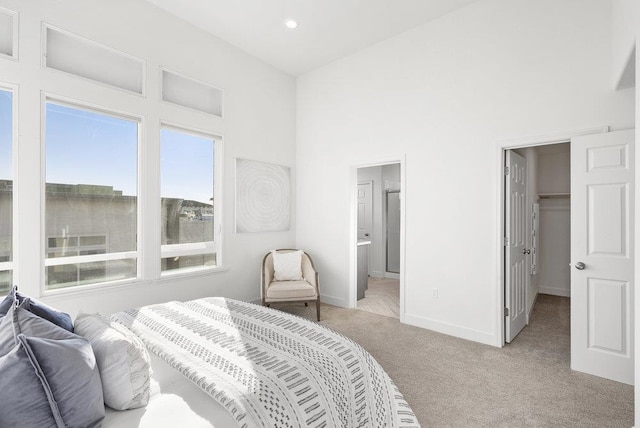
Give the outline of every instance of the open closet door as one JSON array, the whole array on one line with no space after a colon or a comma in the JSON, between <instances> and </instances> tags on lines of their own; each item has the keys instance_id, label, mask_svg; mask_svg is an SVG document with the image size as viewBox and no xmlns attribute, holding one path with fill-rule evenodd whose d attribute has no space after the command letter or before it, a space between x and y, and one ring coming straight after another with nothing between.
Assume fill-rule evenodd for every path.
<instances>
[{"instance_id":1,"label":"open closet door","mask_svg":"<svg viewBox=\"0 0 640 428\"><path fill-rule=\"evenodd\" d=\"M634 310L634 130L629 130L578 137L571 139L571 365L572 369L633 385L634 375L634 347L633 338Z\"/></svg>"},{"instance_id":2,"label":"open closet door","mask_svg":"<svg viewBox=\"0 0 640 428\"><path fill-rule=\"evenodd\" d=\"M506 154L505 183L505 315L505 342L511 342L526 324L526 277L529 273L526 264L526 234L528 226L526 220L526 162L525 158L507 149Z\"/></svg>"}]
</instances>

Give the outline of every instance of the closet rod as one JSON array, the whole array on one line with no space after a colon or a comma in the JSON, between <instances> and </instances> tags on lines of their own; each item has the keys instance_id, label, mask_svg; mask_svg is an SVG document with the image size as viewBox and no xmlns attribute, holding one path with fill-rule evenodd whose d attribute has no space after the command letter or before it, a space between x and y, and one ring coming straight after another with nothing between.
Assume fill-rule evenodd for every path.
<instances>
[{"instance_id":1,"label":"closet rod","mask_svg":"<svg viewBox=\"0 0 640 428\"><path fill-rule=\"evenodd\" d=\"M551 199L566 198L570 198L570 193L544 193L542 194L538 194L538 199Z\"/></svg>"}]
</instances>

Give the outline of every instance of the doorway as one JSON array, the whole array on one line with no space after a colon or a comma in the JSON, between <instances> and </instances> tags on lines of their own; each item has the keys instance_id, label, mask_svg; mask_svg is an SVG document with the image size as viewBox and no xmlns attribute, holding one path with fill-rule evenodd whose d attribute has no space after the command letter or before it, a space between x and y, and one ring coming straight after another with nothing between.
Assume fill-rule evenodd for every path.
<instances>
[{"instance_id":1,"label":"doorway","mask_svg":"<svg viewBox=\"0 0 640 428\"><path fill-rule=\"evenodd\" d=\"M578 132L545 141L501 146L501 198L500 217L501 243L499 328L502 333L502 346L516 337L519 331L517 323L511 324L515 315L520 315L522 305L527 324L538 294L570 295L571 338L571 369L626 383L633 383L633 269L634 169L631 161L634 157L634 130L610 132L606 129ZM570 165L568 169L570 186L568 194L562 189L544 189L540 180L549 179L549 174L531 174L544 156L561 156L565 148L557 143L570 143ZM542 266L545 262L542 253L545 243L567 233L569 228L570 242L559 245L564 258L558 256L561 272L547 272L547 277L569 278L570 288L565 288L562 281L555 284L543 284ZM549 215L558 217L559 212L564 218L561 234L548 225ZM525 159L533 159L534 169ZM567 263L567 245L570 249ZM513 251L514 246L523 246ZM556 177L553 182L562 181ZM546 252L552 251L547 245Z\"/></svg>"},{"instance_id":2,"label":"doorway","mask_svg":"<svg viewBox=\"0 0 640 428\"><path fill-rule=\"evenodd\" d=\"M355 308L390 317L400 318L401 295L402 259L401 243L402 239L402 166L400 161L376 165L357 167L356 218L357 239L356 248L356 277Z\"/></svg>"},{"instance_id":3,"label":"doorway","mask_svg":"<svg viewBox=\"0 0 640 428\"><path fill-rule=\"evenodd\" d=\"M509 313L505 315L505 342L511 343L529 323L539 295L570 297L570 168L570 142L507 150L505 156L507 166L505 174L505 306ZM550 296L545 302L554 301Z\"/></svg>"}]
</instances>

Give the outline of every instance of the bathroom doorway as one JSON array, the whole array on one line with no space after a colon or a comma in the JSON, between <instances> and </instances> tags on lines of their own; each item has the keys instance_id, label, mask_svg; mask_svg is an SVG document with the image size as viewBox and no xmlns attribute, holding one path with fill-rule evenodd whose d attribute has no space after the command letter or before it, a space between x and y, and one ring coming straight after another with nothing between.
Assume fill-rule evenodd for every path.
<instances>
[{"instance_id":1,"label":"bathroom doorway","mask_svg":"<svg viewBox=\"0 0 640 428\"><path fill-rule=\"evenodd\" d=\"M358 234L357 251L357 259L358 285L356 295L358 309L396 318L400 317L401 235L401 163L396 163L357 168L358 193L357 202L358 231L368 230L367 234ZM368 184L371 189L370 207L371 217L367 215L367 198L365 192Z\"/></svg>"}]
</instances>

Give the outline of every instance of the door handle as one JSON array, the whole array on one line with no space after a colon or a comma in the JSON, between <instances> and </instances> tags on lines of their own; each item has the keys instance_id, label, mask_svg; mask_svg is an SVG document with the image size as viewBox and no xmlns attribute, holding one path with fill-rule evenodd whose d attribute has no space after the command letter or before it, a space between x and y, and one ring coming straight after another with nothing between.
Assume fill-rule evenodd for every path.
<instances>
[{"instance_id":1,"label":"door handle","mask_svg":"<svg viewBox=\"0 0 640 428\"><path fill-rule=\"evenodd\" d=\"M364 236L369 237L369 233L365 233Z\"/></svg>"},{"instance_id":2,"label":"door handle","mask_svg":"<svg viewBox=\"0 0 640 428\"><path fill-rule=\"evenodd\" d=\"M531 252L531 250L529 249L523 249L523 253L521 254L530 254Z\"/></svg>"},{"instance_id":3,"label":"door handle","mask_svg":"<svg viewBox=\"0 0 640 428\"><path fill-rule=\"evenodd\" d=\"M575 264L575 268L579 270L584 270L586 266L583 262L578 262Z\"/></svg>"}]
</instances>

